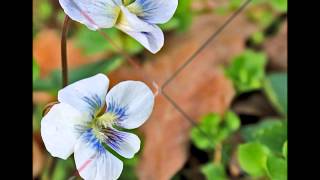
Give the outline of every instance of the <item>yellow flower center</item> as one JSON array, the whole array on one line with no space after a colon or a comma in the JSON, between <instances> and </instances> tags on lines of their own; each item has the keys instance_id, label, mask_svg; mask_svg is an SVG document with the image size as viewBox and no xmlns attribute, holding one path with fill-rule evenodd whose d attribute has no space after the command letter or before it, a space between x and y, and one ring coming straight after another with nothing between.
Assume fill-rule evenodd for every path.
<instances>
[{"instance_id":1,"label":"yellow flower center","mask_svg":"<svg viewBox=\"0 0 320 180\"><path fill-rule=\"evenodd\" d=\"M96 122L95 124L99 127L105 128L110 127L114 124L116 119L117 119L117 116L115 114L107 112L108 113L105 113L102 115L96 118Z\"/></svg>"}]
</instances>

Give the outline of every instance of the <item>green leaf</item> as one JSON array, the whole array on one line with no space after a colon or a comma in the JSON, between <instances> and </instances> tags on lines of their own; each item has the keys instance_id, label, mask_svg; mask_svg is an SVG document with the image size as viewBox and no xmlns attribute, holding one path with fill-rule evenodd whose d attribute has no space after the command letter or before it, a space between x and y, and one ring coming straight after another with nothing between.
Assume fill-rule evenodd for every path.
<instances>
[{"instance_id":1,"label":"green leaf","mask_svg":"<svg viewBox=\"0 0 320 180\"><path fill-rule=\"evenodd\" d=\"M227 180L227 177L226 172L223 166L223 165L219 164L221 165L217 164L210 163L201 167L201 171L205 176L207 180Z\"/></svg>"},{"instance_id":2,"label":"green leaf","mask_svg":"<svg viewBox=\"0 0 320 180\"><path fill-rule=\"evenodd\" d=\"M254 45L258 45L262 44L265 39L265 36L263 32L259 31L258 31L253 34L252 35L250 38L250 40Z\"/></svg>"},{"instance_id":3,"label":"green leaf","mask_svg":"<svg viewBox=\"0 0 320 180\"><path fill-rule=\"evenodd\" d=\"M81 79L89 77L95 75L99 73L108 73L114 70L119 67L123 62L124 61L122 57L116 56L115 57L108 59L100 61L90 64L84 65L78 68L71 71L70 76L70 83L72 83ZM61 73L58 74L61 75Z\"/></svg>"},{"instance_id":4,"label":"green leaf","mask_svg":"<svg viewBox=\"0 0 320 180\"><path fill-rule=\"evenodd\" d=\"M81 26L75 35L75 45L83 50L85 54L90 55L103 52L105 51L109 51L113 52L117 51L108 40L103 37L99 32L89 30L89 29L84 26ZM107 34L116 45L122 48L122 46L121 35L125 35L120 33L117 29L113 28L109 28L107 29L103 29L102 31Z\"/></svg>"},{"instance_id":5,"label":"green leaf","mask_svg":"<svg viewBox=\"0 0 320 180\"><path fill-rule=\"evenodd\" d=\"M271 102L277 110L281 113L286 116L287 114L287 100L288 102L287 94L288 90L287 83L287 73L274 73L269 75L268 75L266 80L264 84L264 91L268 97Z\"/></svg>"},{"instance_id":6,"label":"green leaf","mask_svg":"<svg viewBox=\"0 0 320 180\"><path fill-rule=\"evenodd\" d=\"M283 148L282 153L283 151L283 155L287 160L288 152L288 148L287 141L285 141L284 145L283 143Z\"/></svg>"},{"instance_id":7,"label":"green leaf","mask_svg":"<svg viewBox=\"0 0 320 180\"><path fill-rule=\"evenodd\" d=\"M69 75L69 84L79 80L93 76L99 73L108 73L117 68L122 64L123 60L124 59L118 56L117 56L112 57L112 58L100 61L90 64L84 65L78 68L70 70ZM58 92L56 91L61 88L61 70L57 70L53 72L46 79L40 80L35 81L34 86L33 85L34 90L43 91L48 91L54 93Z\"/></svg>"},{"instance_id":8,"label":"green leaf","mask_svg":"<svg viewBox=\"0 0 320 180\"><path fill-rule=\"evenodd\" d=\"M40 70L39 66L35 60L34 58L33 60L33 70L32 68L33 74L33 83L38 79L39 79L40 74Z\"/></svg>"},{"instance_id":9,"label":"green leaf","mask_svg":"<svg viewBox=\"0 0 320 180\"><path fill-rule=\"evenodd\" d=\"M278 11L283 12L287 12L287 8L288 4L287 5L287 0L271 0L270 3L272 6L272 7Z\"/></svg>"},{"instance_id":10,"label":"green leaf","mask_svg":"<svg viewBox=\"0 0 320 180\"><path fill-rule=\"evenodd\" d=\"M125 36L123 40L124 48L125 52L129 53L130 54L137 54L142 51L144 50L144 48L141 44L131 37L129 36Z\"/></svg>"},{"instance_id":11,"label":"green leaf","mask_svg":"<svg viewBox=\"0 0 320 180\"><path fill-rule=\"evenodd\" d=\"M207 149L214 149L215 145L219 143L220 143L226 139L235 131L240 127L240 120L238 116L234 113L230 111L229 111L225 113L224 117L222 117L218 114L214 113L210 113L202 118L202 120L199 124L198 126L194 127L191 131L191 139L194 144L200 149L206 150Z\"/></svg>"},{"instance_id":12,"label":"green leaf","mask_svg":"<svg viewBox=\"0 0 320 180\"><path fill-rule=\"evenodd\" d=\"M213 134L212 137L213 138L215 143L213 144L215 145L222 142L226 139L228 138L232 131L229 129L223 126L219 127L219 129L216 134Z\"/></svg>"},{"instance_id":13,"label":"green leaf","mask_svg":"<svg viewBox=\"0 0 320 180\"><path fill-rule=\"evenodd\" d=\"M235 113L231 111L228 111L225 116L225 120L227 127L228 128L233 131L238 130L240 126L241 122L240 123L240 118Z\"/></svg>"},{"instance_id":14,"label":"green leaf","mask_svg":"<svg viewBox=\"0 0 320 180\"><path fill-rule=\"evenodd\" d=\"M265 170L267 158L269 151L267 147L259 143L253 142L249 143L239 145L238 150L238 160L240 165L243 170L252 176L261 176L265 175Z\"/></svg>"},{"instance_id":15,"label":"green leaf","mask_svg":"<svg viewBox=\"0 0 320 180\"><path fill-rule=\"evenodd\" d=\"M243 136L246 141L256 141L267 146L272 152L279 154L283 153L282 152L283 143L287 140L287 122L283 120L265 119L267 120L262 120L261 123L256 124L247 126L241 130Z\"/></svg>"},{"instance_id":16,"label":"green leaf","mask_svg":"<svg viewBox=\"0 0 320 180\"><path fill-rule=\"evenodd\" d=\"M221 118L218 114L211 113L202 118L202 119L201 123L196 127L192 128L191 133L191 139L196 146L200 149L204 149L202 150L209 149L213 149L216 143L215 138L215 137L218 133L219 128L218 126L222 119Z\"/></svg>"},{"instance_id":17,"label":"green leaf","mask_svg":"<svg viewBox=\"0 0 320 180\"><path fill-rule=\"evenodd\" d=\"M227 67L225 71L227 76L231 79L238 93L242 93L259 89L262 87L264 78L265 78L266 54L262 53L255 52L251 50L246 50L246 51L239 55L234 58L233 59L231 64Z\"/></svg>"},{"instance_id":18,"label":"green leaf","mask_svg":"<svg viewBox=\"0 0 320 180\"><path fill-rule=\"evenodd\" d=\"M267 168L268 176L273 180L287 180L287 162L283 159L272 155L268 157L267 162Z\"/></svg>"}]
</instances>

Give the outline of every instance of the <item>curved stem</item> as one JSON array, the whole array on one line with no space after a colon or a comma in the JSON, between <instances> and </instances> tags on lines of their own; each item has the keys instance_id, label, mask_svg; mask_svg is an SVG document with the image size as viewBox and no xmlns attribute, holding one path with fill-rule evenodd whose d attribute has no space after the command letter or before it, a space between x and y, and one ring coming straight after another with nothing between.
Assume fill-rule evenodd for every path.
<instances>
[{"instance_id":1,"label":"curved stem","mask_svg":"<svg viewBox=\"0 0 320 180\"><path fill-rule=\"evenodd\" d=\"M67 35L69 24L70 19L66 14L65 18L62 31L61 44L61 57L62 75L62 87L64 87L68 85L68 73L67 54ZM57 161L57 158L53 158L52 162L49 168L49 173L52 178ZM53 105L57 103L58 102L52 102L54 103L50 103L44 108L43 115L44 116Z\"/></svg>"},{"instance_id":2,"label":"curved stem","mask_svg":"<svg viewBox=\"0 0 320 180\"><path fill-rule=\"evenodd\" d=\"M65 18L62 31L61 44L61 56L62 74L62 87L64 87L68 85L68 72L67 55L67 35L70 19L66 14Z\"/></svg>"}]
</instances>

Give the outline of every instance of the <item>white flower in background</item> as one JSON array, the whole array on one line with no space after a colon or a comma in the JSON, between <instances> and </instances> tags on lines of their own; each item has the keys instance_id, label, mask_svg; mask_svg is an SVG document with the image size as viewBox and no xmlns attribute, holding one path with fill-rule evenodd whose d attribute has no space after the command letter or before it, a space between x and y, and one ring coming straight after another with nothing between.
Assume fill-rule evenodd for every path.
<instances>
[{"instance_id":1,"label":"white flower in background","mask_svg":"<svg viewBox=\"0 0 320 180\"><path fill-rule=\"evenodd\" d=\"M131 36L139 42L152 53L158 52L162 47L164 43L164 36L162 30L155 24L162 24L170 20L176 10L178 4L178 0L135 0L133 3L132 0L59 0L60 3L66 14L72 19L86 25L89 29L94 30L102 28L110 28L114 26Z\"/></svg>"},{"instance_id":2,"label":"white flower in background","mask_svg":"<svg viewBox=\"0 0 320 180\"><path fill-rule=\"evenodd\" d=\"M138 81L125 81L120 83L115 86L107 93L109 82L108 78L104 74L99 74L92 77L78 81L66 87L58 92L58 98L59 104L54 105L48 113L43 118L41 122L41 135L47 150L55 157L66 159L73 153L77 169L78 169L80 176L87 180L111 180L119 178L123 168L123 162L106 150L104 146L108 146L120 155L126 158L131 158L137 153L140 148L140 140L136 135L118 130L117 128L132 129L139 127L148 119L152 111L154 103L154 95L147 85Z\"/></svg>"}]
</instances>

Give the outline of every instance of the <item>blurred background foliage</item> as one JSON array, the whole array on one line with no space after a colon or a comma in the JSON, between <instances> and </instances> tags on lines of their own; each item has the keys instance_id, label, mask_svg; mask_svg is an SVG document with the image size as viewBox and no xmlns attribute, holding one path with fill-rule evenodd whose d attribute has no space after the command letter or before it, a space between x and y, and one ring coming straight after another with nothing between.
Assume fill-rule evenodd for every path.
<instances>
[{"instance_id":1,"label":"blurred background foliage","mask_svg":"<svg viewBox=\"0 0 320 180\"><path fill-rule=\"evenodd\" d=\"M255 178L260 179L283 180L287 179L287 80L287 74L286 65L279 68L270 67L272 57L265 47L267 41L278 34L280 28L286 19L287 7L287 0L254 0L245 12L245 17L250 23L255 24L256 30L246 39L246 49L230 59L228 64L223 67L224 75L231 81L236 93L229 110L224 113L209 112L200 118L200 123L191 129L190 134L191 148L189 157L184 167L178 171L172 179L203 179L214 180ZM44 60L34 56L33 61L33 129L34 133L33 140L33 173L34 179L59 180L70 178L81 179L76 175L74 162L72 156L67 160L55 160L48 154L43 145L40 134L40 121L42 117L42 112L46 104L56 100L57 91L61 88L61 71L59 65L53 65L48 72L42 66ZM69 74L71 83L101 72L108 74L125 65L125 59L97 32L88 30L85 26L78 23L72 23L69 34L69 38L75 48L80 49L82 55L91 60L80 65L72 65ZM175 36L182 36L189 31L196 18L205 14L215 14L219 17L224 18L228 16L242 4L244 0L179 0L179 5L175 15L169 22L160 26L168 38ZM33 5L33 40L37 39L40 34L47 29L53 29L59 32L63 23L64 15L57 0L34 0ZM116 29L112 28L102 30L111 37L114 42L132 56L136 57L143 63L149 53L135 40ZM243 108L247 103L242 103L243 99L249 99L254 96L263 97L261 102L269 105L271 110L260 115L244 113ZM140 153L131 160L123 159L125 167L120 179L138 179L136 166L140 158ZM200 161L196 163L191 161L193 156ZM57 57L61 53L57 51ZM241 103L241 109L237 105Z\"/></svg>"}]
</instances>

